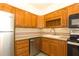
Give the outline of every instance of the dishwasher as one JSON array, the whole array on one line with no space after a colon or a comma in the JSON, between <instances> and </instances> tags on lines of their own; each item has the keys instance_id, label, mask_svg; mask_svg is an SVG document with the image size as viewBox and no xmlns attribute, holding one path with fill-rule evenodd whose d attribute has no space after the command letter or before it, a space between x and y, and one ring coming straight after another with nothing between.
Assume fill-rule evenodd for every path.
<instances>
[{"instance_id":1,"label":"dishwasher","mask_svg":"<svg viewBox=\"0 0 79 59\"><path fill-rule=\"evenodd\" d=\"M30 41L30 56L34 56L38 54L39 54L40 50L40 38L31 38Z\"/></svg>"}]
</instances>

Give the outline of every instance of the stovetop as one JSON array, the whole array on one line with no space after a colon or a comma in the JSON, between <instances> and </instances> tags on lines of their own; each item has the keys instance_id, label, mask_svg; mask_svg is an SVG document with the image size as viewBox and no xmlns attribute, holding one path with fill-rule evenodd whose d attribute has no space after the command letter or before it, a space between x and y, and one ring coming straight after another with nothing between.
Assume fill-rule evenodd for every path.
<instances>
[{"instance_id":1,"label":"stovetop","mask_svg":"<svg viewBox=\"0 0 79 59\"><path fill-rule=\"evenodd\" d=\"M72 42L79 43L79 41L77 40L69 40L67 41Z\"/></svg>"},{"instance_id":2,"label":"stovetop","mask_svg":"<svg viewBox=\"0 0 79 59\"><path fill-rule=\"evenodd\" d=\"M70 35L70 37L68 41L72 42L79 43L79 35Z\"/></svg>"}]
</instances>

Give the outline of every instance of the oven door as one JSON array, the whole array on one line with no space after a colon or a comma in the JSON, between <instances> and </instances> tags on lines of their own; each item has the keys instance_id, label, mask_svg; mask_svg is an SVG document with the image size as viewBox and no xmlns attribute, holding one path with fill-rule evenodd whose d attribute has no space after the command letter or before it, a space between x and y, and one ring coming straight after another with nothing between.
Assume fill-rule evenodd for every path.
<instances>
[{"instance_id":1,"label":"oven door","mask_svg":"<svg viewBox=\"0 0 79 59\"><path fill-rule=\"evenodd\" d=\"M68 42L68 56L79 56L79 43Z\"/></svg>"}]
</instances>

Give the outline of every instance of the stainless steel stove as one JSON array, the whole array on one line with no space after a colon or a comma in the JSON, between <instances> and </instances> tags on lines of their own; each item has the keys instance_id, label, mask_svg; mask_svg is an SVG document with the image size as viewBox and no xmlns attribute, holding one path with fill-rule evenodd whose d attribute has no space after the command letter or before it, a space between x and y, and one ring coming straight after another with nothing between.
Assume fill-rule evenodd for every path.
<instances>
[{"instance_id":1,"label":"stainless steel stove","mask_svg":"<svg viewBox=\"0 0 79 59\"><path fill-rule=\"evenodd\" d=\"M67 43L68 43L68 56L79 56L79 28L71 28L70 31L70 37Z\"/></svg>"}]
</instances>

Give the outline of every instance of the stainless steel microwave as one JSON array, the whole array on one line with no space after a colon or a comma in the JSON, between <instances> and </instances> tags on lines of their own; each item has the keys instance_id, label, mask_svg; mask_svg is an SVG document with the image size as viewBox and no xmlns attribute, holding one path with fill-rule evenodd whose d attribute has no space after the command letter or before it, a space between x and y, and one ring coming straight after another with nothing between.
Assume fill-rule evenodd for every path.
<instances>
[{"instance_id":1,"label":"stainless steel microwave","mask_svg":"<svg viewBox=\"0 0 79 59\"><path fill-rule=\"evenodd\" d=\"M69 16L69 28L79 28L79 12L78 14L74 14Z\"/></svg>"}]
</instances>

